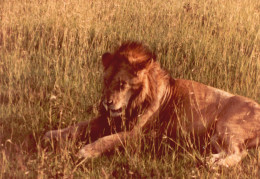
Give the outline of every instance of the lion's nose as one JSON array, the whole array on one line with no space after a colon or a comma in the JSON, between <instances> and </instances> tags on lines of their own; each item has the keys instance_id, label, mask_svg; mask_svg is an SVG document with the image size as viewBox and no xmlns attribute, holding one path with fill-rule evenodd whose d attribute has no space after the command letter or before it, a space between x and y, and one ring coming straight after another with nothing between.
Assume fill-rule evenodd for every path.
<instances>
[{"instance_id":1,"label":"lion's nose","mask_svg":"<svg viewBox=\"0 0 260 179\"><path fill-rule=\"evenodd\" d=\"M113 101L109 99L110 100L105 100L105 104L108 106L112 105L113 103Z\"/></svg>"}]
</instances>

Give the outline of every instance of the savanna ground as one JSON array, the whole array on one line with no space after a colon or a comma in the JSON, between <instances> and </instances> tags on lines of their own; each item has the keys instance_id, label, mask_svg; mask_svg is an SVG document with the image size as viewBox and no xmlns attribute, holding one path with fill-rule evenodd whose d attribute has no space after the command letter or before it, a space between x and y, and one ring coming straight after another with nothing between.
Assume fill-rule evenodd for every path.
<instances>
[{"instance_id":1,"label":"savanna ground","mask_svg":"<svg viewBox=\"0 0 260 179\"><path fill-rule=\"evenodd\" d=\"M114 154L87 161L80 161L74 156L82 144L78 142L75 146L74 141L59 145L50 144L46 147L42 143L42 138L45 132L51 129L61 128L84 120L88 120L97 114L97 108L102 90L102 73L101 56L104 52L109 51L125 40L136 40L146 42L158 55L158 59L173 77L191 79L237 94L249 97L260 103L260 41L259 37L260 17L260 0L244 0L186 0L182 1L166 0L97 0L93 1L75 0L68 1L38 0L0 0L0 178L114 178L215 178L256 178L260 176L260 158L258 150L250 150L248 156L238 165L232 168L222 168L212 171L203 165L199 165L197 161L205 161L205 153L199 153L190 142L174 149L167 143L162 144L167 151L161 156L156 154L149 146L141 148L137 143L135 152L130 152L126 146L123 152L117 150Z\"/></svg>"}]
</instances>

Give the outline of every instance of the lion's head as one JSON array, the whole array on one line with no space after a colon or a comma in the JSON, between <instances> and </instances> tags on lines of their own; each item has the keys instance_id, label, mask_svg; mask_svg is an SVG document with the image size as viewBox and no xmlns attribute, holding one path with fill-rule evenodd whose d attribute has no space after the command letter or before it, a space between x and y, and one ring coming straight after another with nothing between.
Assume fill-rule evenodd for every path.
<instances>
[{"instance_id":1,"label":"lion's head","mask_svg":"<svg viewBox=\"0 0 260 179\"><path fill-rule=\"evenodd\" d=\"M138 105L144 102L146 97L150 90L148 83L149 83L148 74L153 62L155 61L155 55L145 46L140 43L132 42L122 44L114 53L107 53L103 54L102 59L103 64L104 68L104 85L103 98L104 96L103 104L106 109L110 114L111 117L116 117L121 116L123 110L132 109L136 107L135 105Z\"/></svg>"}]
</instances>

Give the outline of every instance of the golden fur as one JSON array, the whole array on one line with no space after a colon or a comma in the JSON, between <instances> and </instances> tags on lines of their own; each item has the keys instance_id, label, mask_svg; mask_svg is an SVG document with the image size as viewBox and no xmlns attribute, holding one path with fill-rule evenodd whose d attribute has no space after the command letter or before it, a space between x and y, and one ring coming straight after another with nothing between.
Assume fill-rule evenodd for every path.
<instances>
[{"instance_id":1,"label":"golden fur","mask_svg":"<svg viewBox=\"0 0 260 179\"><path fill-rule=\"evenodd\" d=\"M177 127L181 125L181 130L200 136L204 136L213 131L214 133L211 138L211 143L218 153L213 155L209 162L215 165L231 166L237 164L246 154L246 149L253 147L258 146L260 133L260 106L253 100L240 96L231 94L227 92L192 81L180 79L174 79L170 77L168 73L161 68L154 55L147 47L140 43L134 42L127 42L122 45L113 53L105 53L102 58L104 69L104 84L103 97L99 116L89 122L83 122L71 127L46 133L44 137L48 138L61 136L63 138L72 136L77 137L82 135L86 132L93 142L85 146L79 151L78 156L88 158L96 157L105 152L113 149L124 144L126 139L134 140L137 136L140 130L147 129L152 125L159 122L160 125L155 126L156 130L169 136L174 139L176 136ZM125 129L121 129L122 123L124 123Z\"/></svg>"}]
</instances>

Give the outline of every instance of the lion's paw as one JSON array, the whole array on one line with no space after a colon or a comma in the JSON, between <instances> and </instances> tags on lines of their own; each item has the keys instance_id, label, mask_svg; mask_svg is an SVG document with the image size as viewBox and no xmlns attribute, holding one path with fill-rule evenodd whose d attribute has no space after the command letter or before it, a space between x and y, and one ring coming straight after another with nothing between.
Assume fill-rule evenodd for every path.
<instances>
[{"instance_id":1,"label":"lion's paw","mask_svg":"<svg viewBox=\"0 0 260 179\"><path fill-rule=\"evenodd\" d=\"M46 132L44 136L43 137L43 138L45 141L50 140L53 138L53 131L49 131L47 132Z\"/></svg>"},{"instance_id":2,"label":"lion's paw","mask_svg":"<svg viewBox=\"0 0 260 179\"><path fill-rule=\"evenodd\" d=\"M101 155L101 152L97 150L95 150L93 144L89 144L85 146L81 149L79 151L77 154L77 157L82 158L88 159L89 158L95 158Z\"/></svg>"},{"instance_id":3,"label":"lion's paw","mask_svg":"<svg viewBox=\"0 0 260 179\"><path fill-rule=\"evenodd\" d=\"M62 133L58 130L52 130L47 132L46 132L43 138L45 140L51 140L55 139L56 140L65 138L60 134Z\"/></svg>"},{"instance_id":4,"label":"lion's paw","mask_svg":"<svg viewBox=\"0 0 260 179\"><path fill-rule=\"evenodd\" d=\"M212 154L212 156L208 161L208 165L212 168L216 168L220 166L224 167L228 167L227 168L235 165L239 163L245 154L244 153L240 153L228 155L224 153L221 153L217 154Z\"/></svg>"}]
</instances>

